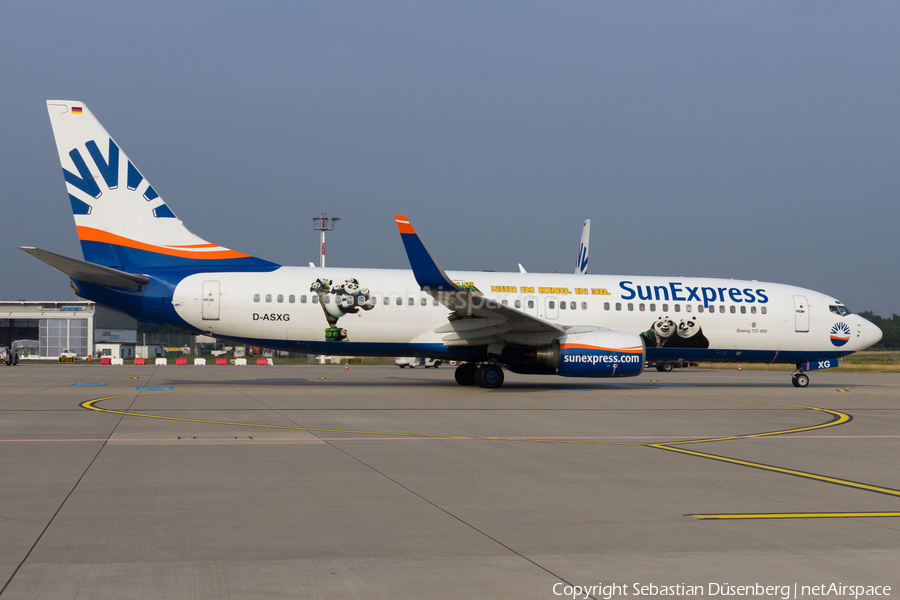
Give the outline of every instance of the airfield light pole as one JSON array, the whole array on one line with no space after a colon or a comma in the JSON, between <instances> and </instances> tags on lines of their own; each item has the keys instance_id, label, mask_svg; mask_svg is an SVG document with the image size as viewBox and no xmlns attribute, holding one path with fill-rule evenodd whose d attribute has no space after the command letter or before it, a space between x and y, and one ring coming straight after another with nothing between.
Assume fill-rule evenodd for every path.
<instances>
[{"instance_id":1,"label":"airfield light pole","mask_svg":"<svg viewBox=\"0 0 900 600\"><path fill-rule=\"evenodd\" d=\"M326 213L321 213L321 216L317 217L313 217L315 231L320 231L321 246L320 267L325 268L325 232L333 230L335 225L335 222L341 220L340 218L330 218L326 217Z\"/></svg>"}]
</instances>

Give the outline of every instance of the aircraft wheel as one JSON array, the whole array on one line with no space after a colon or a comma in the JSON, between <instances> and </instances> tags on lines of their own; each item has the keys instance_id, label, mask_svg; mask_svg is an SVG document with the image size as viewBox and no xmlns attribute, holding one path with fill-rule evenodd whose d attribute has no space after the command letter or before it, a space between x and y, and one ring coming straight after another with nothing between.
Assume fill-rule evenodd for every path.
<instances>
[{"instance_id":1,"label":"aircraft wheel","mask_svg":"<svg viewBox=\"0 0 900 600\"><path fill-rule=\"evenodd\" d=\"M809 378L806 374L800 373L792 377L792 383L795 387L804 388L808 386L809 382Z\"/></svg>"},{"instance_id":2,"label":"aircraft wheel","mask_svg":"<svg viewBox=\"0 0 900 600\"><path fill-rule=\"evenodd\" d=\"M495 365L487 364L489 365L482 365L476 372L476 381L478 386L484 388L498 388L503 384L504 376L502 369Z\"/></svg>"},{"instance_id":3,"label":"aircraft wheel","mask_svg":"<svg viewBox=\"0 0 900 600\"><path fill-rule=\"evenodd\" d=\"M477 365L473 363L461 363L455 371L455 378L458 384L464 386L476 386L476 377Z\"/></svg>"}]
</instances>

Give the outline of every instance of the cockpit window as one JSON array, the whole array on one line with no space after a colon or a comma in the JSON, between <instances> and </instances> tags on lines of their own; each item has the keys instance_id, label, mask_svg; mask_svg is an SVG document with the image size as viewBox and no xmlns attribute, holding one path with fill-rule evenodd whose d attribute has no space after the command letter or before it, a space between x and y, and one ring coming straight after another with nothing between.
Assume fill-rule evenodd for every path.
<instances>
[{"instance_id":1,"label":"cockpit window","mask_svg":"<svg viewBox=\"0 0 900 600\"><path fill-rule=\"evenodd\" d=\"M837 314L841 316L845 316L851 314L849 310L845 306L841 305L829 305L830 312Z\"/></svg>"}]
</instances>

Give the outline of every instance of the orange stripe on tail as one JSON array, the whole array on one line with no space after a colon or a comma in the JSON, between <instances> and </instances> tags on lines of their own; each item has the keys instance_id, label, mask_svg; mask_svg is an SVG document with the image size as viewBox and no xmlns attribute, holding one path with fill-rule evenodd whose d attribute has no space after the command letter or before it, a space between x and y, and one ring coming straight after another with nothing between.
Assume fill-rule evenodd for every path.
<instances>
[{"instance_id":1,"label":"orange stripe on tail","mask_svg":"<svg viewBox=\"0 0 900 600\"><path fill-rule=\"evenodd\" d=\"M82 226L77 226L79 239L83 241L90 241L122 246L176 257L205 260L243 258L251 256L249 255L227 249L220 251L213 251L181 250L148 244L113 234L93 228ZM206 247L204 244L196 247Z\"/></svg>"}]
</instances>

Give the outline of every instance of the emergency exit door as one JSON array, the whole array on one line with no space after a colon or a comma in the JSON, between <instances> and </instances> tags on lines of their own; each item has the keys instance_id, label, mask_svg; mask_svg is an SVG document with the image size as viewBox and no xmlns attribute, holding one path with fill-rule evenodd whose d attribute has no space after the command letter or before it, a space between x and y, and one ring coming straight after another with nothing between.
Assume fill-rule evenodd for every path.
<instances>
[{"instance_id":1,"label":"emergency exit door","mask_svg":"<svg viewBox=\"0 0 900 600\"><path fill-rule=\"evenodd\" d=\"M809 332L809 322L810 322L807 298L804 296L795 295L793 296L795 311L795 332Z\"/></svg>"},{"instance_id":2,"label":"emergency exit door","mask_svg":"<svg viewBox=\"0 0 900 600\"><path fill-rule=\"evenodd\" d=\"M203 320L218 320L220 309L220 282L216 281L204 281L202 285L201 312Z\"/></svg>"}]
</instances>

